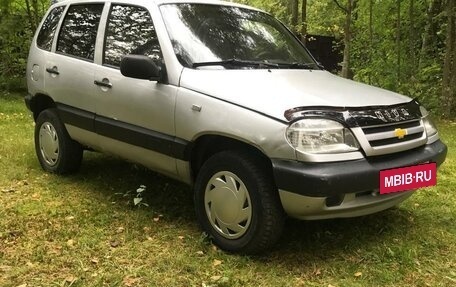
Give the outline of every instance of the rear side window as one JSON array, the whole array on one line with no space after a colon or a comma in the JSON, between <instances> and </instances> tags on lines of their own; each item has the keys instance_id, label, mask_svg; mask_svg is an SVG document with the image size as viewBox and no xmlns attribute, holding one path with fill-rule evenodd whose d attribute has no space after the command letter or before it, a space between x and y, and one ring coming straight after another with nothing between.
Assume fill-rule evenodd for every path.
<instances>
[{"instance_id":1,"label":"rear side window","mask_svg":"<svg viewBox=\"0 0 456 287\"><path fill-rule=\"evenodd\" d=\"M88 4L84 5L73 5L69 7L67 14L64 19L57 44L57 51L66 54L93 61L95 52L95 46L99 22L103 8L103 4Z\"/></svg>"},{"instance_id":2,"label":"rear side window","mask_svg":"<svg viewBox=\"0 0 456 287\"><path fill-rule=\"evenodd\" d=\"M61 16L64 10L64 6L60 6L53 9L48 15L45 20L37 37L37 46L45 50L50 51L52 46L53 38Z\"/></svg>"},{"instance_id":3,"label":"rear side window","mask_svg":"<svg viewBox=\"0 0 456 287\"><path fill-rule=\"evenodd\" d=\"M161 52L155 29L149 12L144 8L136 6L117 5L113 5L111 9L106 32L105 49L104 51L103 64L115 67L119 67L122 56L130 54L144 55L148 56L157 61L161 60Z\"/></svg>"}]
</instances>

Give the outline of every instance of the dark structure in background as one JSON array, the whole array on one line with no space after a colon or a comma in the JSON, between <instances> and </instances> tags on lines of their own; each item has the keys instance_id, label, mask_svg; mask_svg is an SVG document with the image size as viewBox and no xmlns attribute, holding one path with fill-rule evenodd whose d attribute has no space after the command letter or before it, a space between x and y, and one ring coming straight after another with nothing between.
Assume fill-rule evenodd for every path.
<instances>
[{"instance_id":1,"label":"dark structure in background","mask_svg":"<svg viewBox=\"0 0 456 287\"><path fill-rule=\"evenodd\" d=\"M331 72L339 72L341 69L340 63L343 61L343 57L342 52L344 47L337 45L337 41L335 37L328 36L310 35L306 35L306 47L316 59L319 62L325 67L325 69Z\"/></svg>"}]
</instances>

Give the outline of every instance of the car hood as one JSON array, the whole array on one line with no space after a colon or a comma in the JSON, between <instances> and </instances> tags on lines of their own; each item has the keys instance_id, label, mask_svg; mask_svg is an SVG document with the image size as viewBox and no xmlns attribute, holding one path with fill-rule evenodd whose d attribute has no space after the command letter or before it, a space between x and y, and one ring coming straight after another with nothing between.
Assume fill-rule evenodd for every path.
<instances>
[{"instance_id":1,"label":"car hood","mask_svg":"<svg viewBox=\"0 0 456 287\"><path fill-rule=\"evenodd\" d=\"M286 110L299 107L325 106L332 107L353 107L386 106L409 102L411 98L389 91L342 78L322 70L284 70L268 69L247 70L183 69L179 86L195 91L257 111L280 120L286 121L284 114Z\"/></svg>"}]
</instances>

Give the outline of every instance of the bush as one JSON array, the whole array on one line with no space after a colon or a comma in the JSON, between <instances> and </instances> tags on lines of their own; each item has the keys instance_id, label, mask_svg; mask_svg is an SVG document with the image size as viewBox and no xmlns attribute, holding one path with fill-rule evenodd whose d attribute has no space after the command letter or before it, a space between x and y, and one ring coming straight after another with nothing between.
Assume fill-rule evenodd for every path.
<instances>
[{"instance_id":1,"label":"bush","mask_svg":"<svg viewBox=\"0 0 456 287\"><path fill-rule=\"evenodd\" d=\"M33 33L31 26L31 21L25 12L15 11L12 13L11 7L0 7L0 20L0 89L11 91L25 91L25 81L26 63L31 40Z\"/></svg>"}]
</instances>

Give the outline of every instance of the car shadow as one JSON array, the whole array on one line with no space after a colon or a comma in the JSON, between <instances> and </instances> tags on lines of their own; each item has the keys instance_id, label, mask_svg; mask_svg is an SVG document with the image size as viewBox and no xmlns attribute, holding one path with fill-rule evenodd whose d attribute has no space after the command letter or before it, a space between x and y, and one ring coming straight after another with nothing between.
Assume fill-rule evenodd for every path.
<instances>
[{"instance_id":1,"label":"car shadow","mask_svg":"<svg viewBox=\"0 0 456 287\"><path fill-rule=\"evenodd\" d=\"M149 208L145 209L154 214L163 214L168 219L177 219L192 222L194 215L191 188L185 184L151 171L142 166L127 162L119 158L114 157L95 152L85 152L83 163L80 170L75 174L71 176L71 180L77 181L81 181L90 186L90 192L95 192L100 193L111 201L123 202L128 204L120 204L121 208L129 208L134 209L133 199L136 195L136 190L142 185L146 186L146 191L142 192L143 202L148 204Z\"/></svg>"},{"instance_id":2,"label":"car shadow","mask_svg":"<svg viewBox=\"0 0 456 287\"><path fill-rule=\"evenodd\" d=\"M285 225L283 235L273 250L262 255L250 257L255 261L268 263L273 262L301 268L313 268L315 264L335 257L348 258L356 255L361 251L377 245L399 240L411 227L410 218L413 214L402 208L393 208L376 214L354 218L311 221L302 221L288 218ZM149 206L145 212L149 212L152 216L158 213L166 217L168 221L176 221L176 226L191 226L197 228L196 217L194 211L191 187L184 184L134 164L126 162L120 159L96 153L86 153L81 170L70 178L74 181L82 181L90 186L90 192L101 192L103 196L113 201L121 199L127 191L134 192L140 185L144 185L148 188L144 194L144 200ZM118 205L114 207L127 212L135 207L131 205Z\"/></svg>"},{"instance_id":3,"label":"car shadow","mask_svg":"<svg viewBox=\"0 0 456 287\"><path fill-rule=\"evenodd\" d=\"M384 249L385 254L389 252L388 246L400 244L403 239L412 227L411 220L412 214L404 209L394 207L394 208L370 215L352 218L344 218L310 221L303 221L292 219L287 219L283 234L273 251L265 256L258 256L255 260L267 262L273 261L281 265L299 269L302 272L314 272L317 266L324 266L329 261L340 261L357 264L366 261L379 260L378 255L380 249Z\"/></svg>"}]
</instances>

